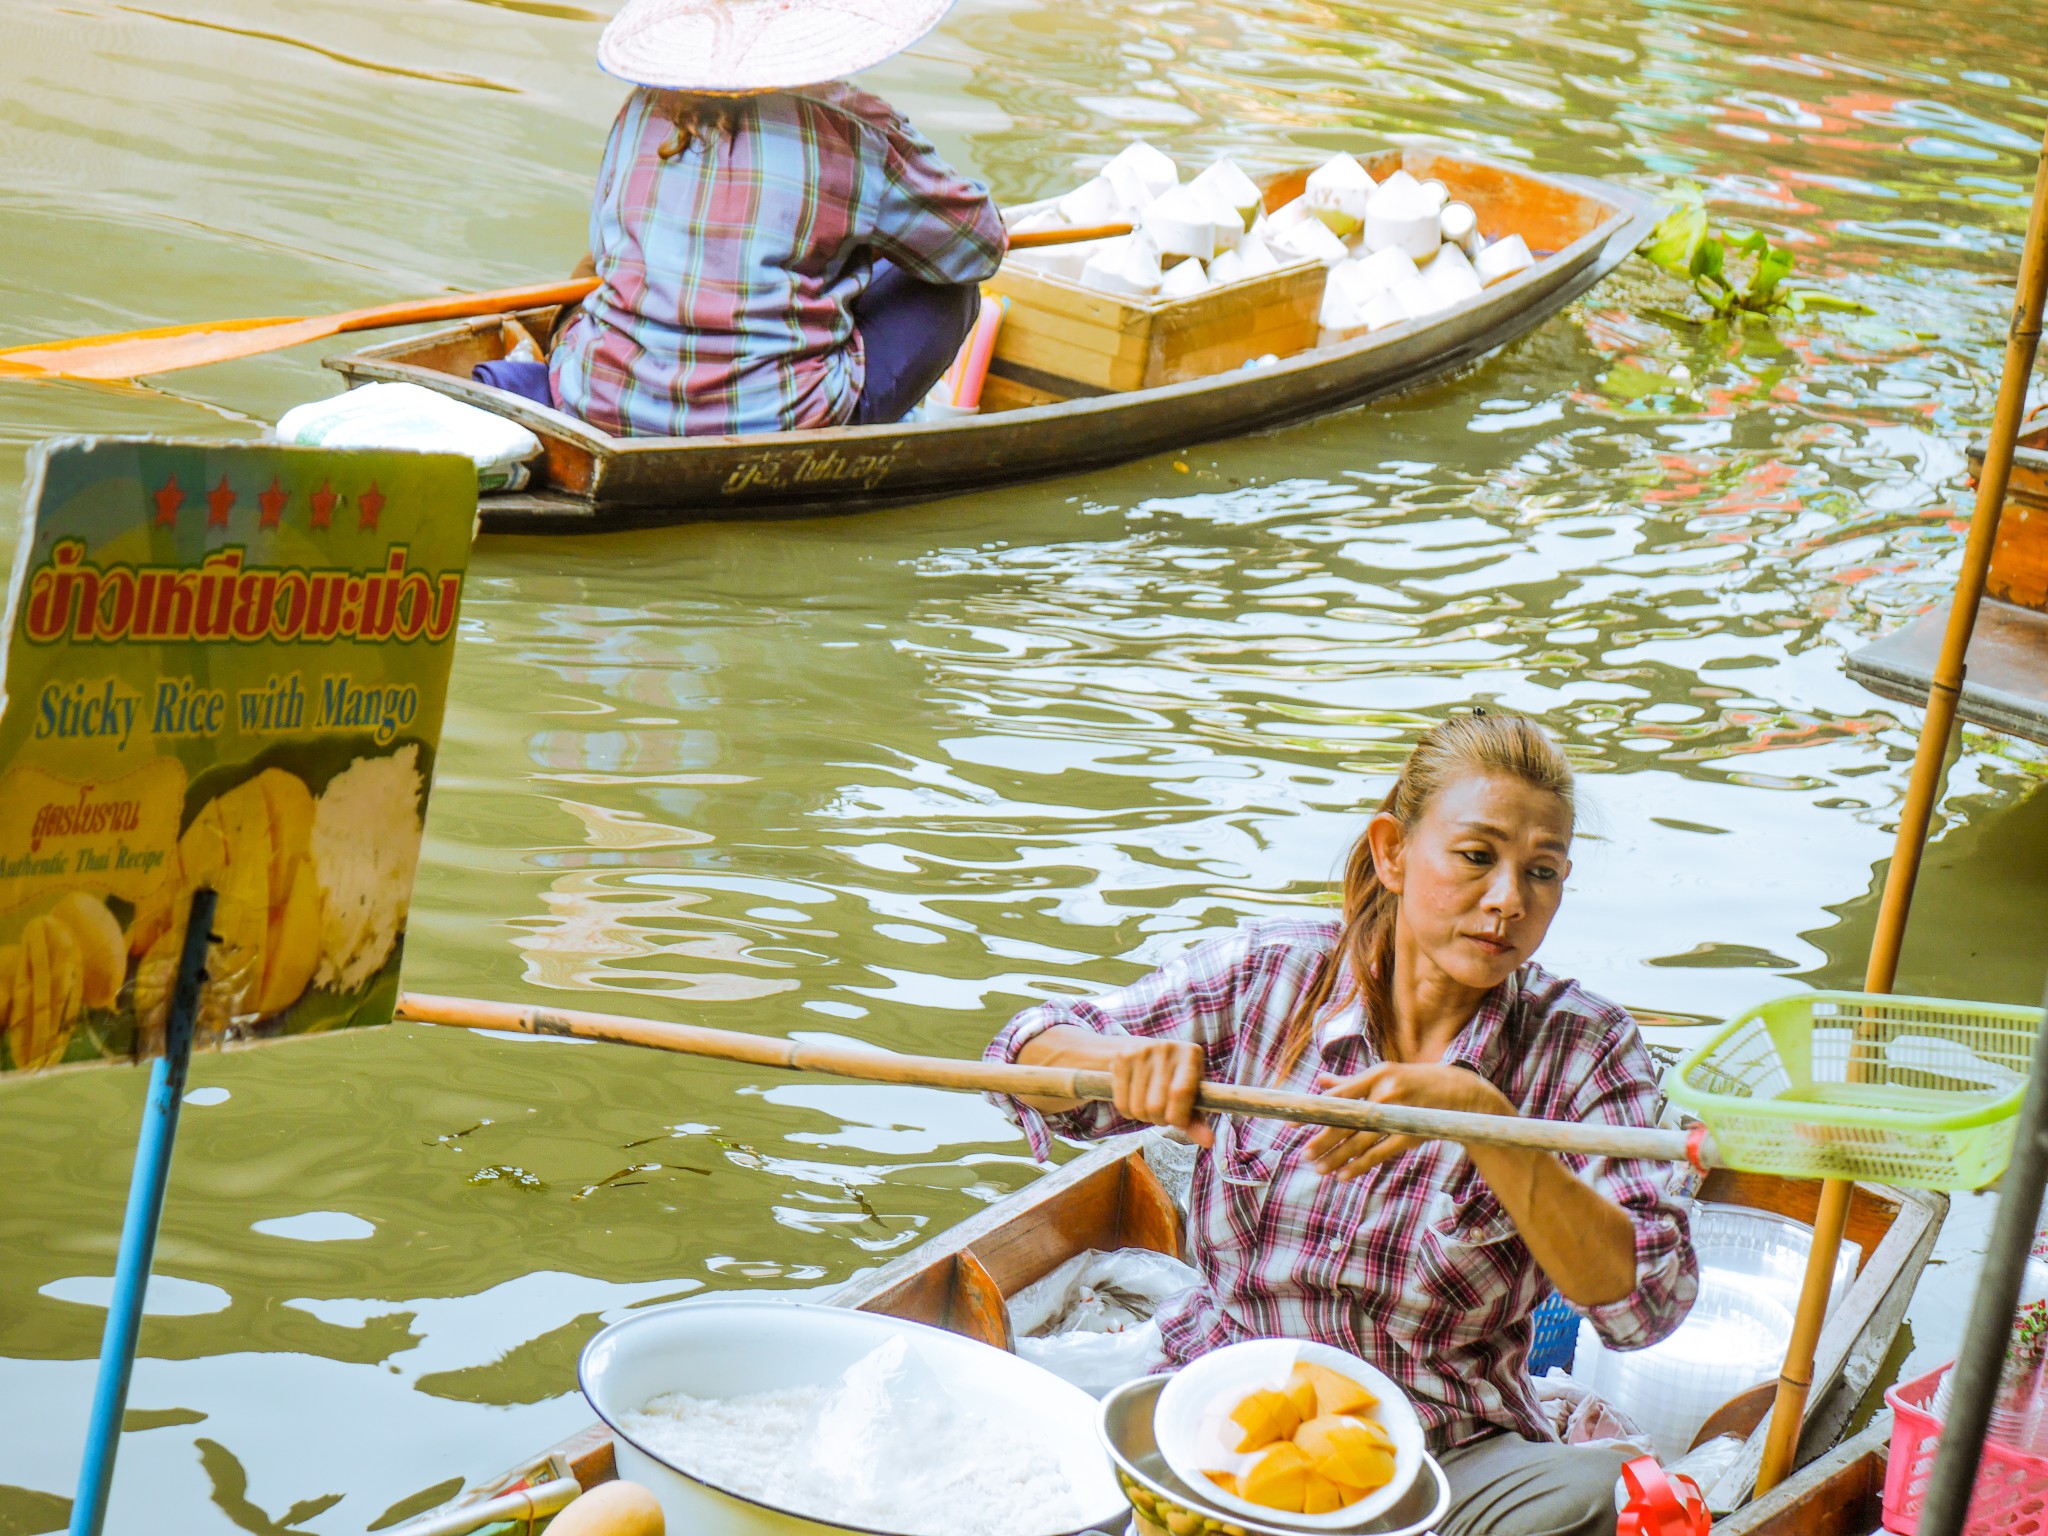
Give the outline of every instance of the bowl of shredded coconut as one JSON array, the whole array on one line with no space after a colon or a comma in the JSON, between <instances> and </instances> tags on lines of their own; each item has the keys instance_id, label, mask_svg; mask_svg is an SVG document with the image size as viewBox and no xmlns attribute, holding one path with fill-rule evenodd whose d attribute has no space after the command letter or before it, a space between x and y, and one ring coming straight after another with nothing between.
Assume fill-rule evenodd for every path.
<instances>
[{"instance_id":1,"label":"bowl of shredded coconut","mask_svg":"<svg viewBox=\"0 0 2048 1536\"><path fill-rule=\"evenodd\" d=\"M578 1371L585 1396L614 1432L619 1475L650 1487L662 1504L669 1529L699 1536L781 1536L851 1530L882 1536L1060 1536L1098 1526L1121 1530L1129 1509L1092 1429L1097 1407L1088 1394L1015 1355L943 1330L850 1309L746 1299L706 1299L642 1311L605 1329L586 1348Z\"/></svg>"}]
</instances>

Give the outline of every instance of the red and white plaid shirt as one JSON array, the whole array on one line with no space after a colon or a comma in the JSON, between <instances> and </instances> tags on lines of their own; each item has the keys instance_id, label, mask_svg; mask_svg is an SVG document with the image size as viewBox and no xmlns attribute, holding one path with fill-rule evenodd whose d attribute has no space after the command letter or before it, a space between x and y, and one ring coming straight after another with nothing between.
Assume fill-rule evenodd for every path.
<instances>
[{"instance_id":1,"label":"red and white plaid shirt","mask_svg":"<svg viewBox=\"0 0 2048 1536\"><path fill-rule=\"evenodd\" d=\"M1302 1157L1315 1128L1228 1116L1217 1125L1217 1145L1197 1158L1189 1198L1189 1241L1204 1284L1159 1317L1169 1360L1176 1365L1228 1344L1255 1337L1313 1338L1371 1361L1412 1395L1434 1449L1447 1449L1501 1428L1540 1441L1553 1440L1526 1373L1533 1311L1552 1289L1502 1206L1459 1145L1429 1142L1346 1184L1317 1174ZM990 1042L987 1058L1013 1062L1026 1042L1053 1025L1202 1044L1210 1079L1249 1085L1275 1084L1284 1022L1333 949L1337 923L1313 919L1256 921L1193 947L1133 985L1092 999L1047 1003L1022 1012ZM1528 1116L1602 1124L1651 1126L1658 1115L1657 1073L1628 1013L1529 963L1488 997L1442 1058L1484 1075ZM1634 1222L1638 1284L1626 1299L1581 1311L1610 1346L1627 1350L1654 1344L1680 1325L1698 1290L1685 1204L1661 1163L1566 1157L1567 1164L1618 1204ZM1378 1063L1355 1003L1319 1019L1316 1044L1279 1086L1312 1092L1317 1071L1350 1077ZM998 1096L1043 1160L1052 1132L1089 1140L1142 1128L1100 1102L1051 1117Z\"/></svg>"}]
</instances>

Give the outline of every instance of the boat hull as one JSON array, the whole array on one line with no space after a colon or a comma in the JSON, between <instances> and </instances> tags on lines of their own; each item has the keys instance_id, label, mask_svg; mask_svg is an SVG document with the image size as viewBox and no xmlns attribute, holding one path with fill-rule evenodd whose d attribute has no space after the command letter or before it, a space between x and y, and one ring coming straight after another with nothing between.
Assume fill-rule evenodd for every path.
<instances>
[{"instance_id":1,"label":"boat hull","mask_svg":"<svg viewBox=\"0 0 2048 1536\"><path fill-rule=\"evenodd\" d=\"M1543 176L1466 157L1412 149L1399 152L1410 169L1506 207L1528 208L1532 224L1549 218L1569 240L1525 271L1433 317L1252 368L1166 386L1082 398L942 422L840 428L743 437L615 439L565 414L471 381L470 367L500 355L496 316L327 360L353 386L379 380L418 383L520 422L543 440L546 465L535 492L484 497L480 510L484 532L588 532L708 520L856 512L1108 466L1199 443L1286 425L1370 401L1457 369L1528 332L1609 274L1647 235L1662 210L1634 190L1591 179Z\"/></svg>"},{"instance_id":2,"label":"boat hull","mask_svg":"<svg viewBox=\"0 0 2048 1536\"><path fill-rule=\"evenodd\" d=\"M878 1312L943 1327L994 1345L1013 1349L1006 1299L1080 1252L1132 1247L1183 1255L1181 1212L1145 1157L1161 1145L1149 1134L1118 1139L1086 1153L878 1269L855 1278L832 1292L829 1304ZM1821 1454L1838 1440L1883 1366L1948 1208L1943 1194L1857 1186L1844 1234L1865 1254L1861 1270L1824 1330L1816 1352L1813 1394L1802 1442L1802 1461ZM1716 1510L1734 1510L1748 1501L1767 1432L1768 1389L1732 1400L1701 1432L1746 1435L1739 1463L1707 1493ZM1811 1225L1817 1213L1819 1182L1716 1171L1701 1190L1701 1198L1767 1211ZM601 1422L551 1448L547 1456L467 1497L485 1498L545 1463L572 1474L587 1488L617 1476L613 1440Z\"/></svg>"}]
</instances>

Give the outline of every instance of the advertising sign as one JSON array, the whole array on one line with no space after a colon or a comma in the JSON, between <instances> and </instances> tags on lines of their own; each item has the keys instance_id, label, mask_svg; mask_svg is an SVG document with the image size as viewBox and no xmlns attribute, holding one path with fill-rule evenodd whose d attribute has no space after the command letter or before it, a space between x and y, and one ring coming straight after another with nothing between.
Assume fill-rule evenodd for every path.
<instances>
[{"instance_id":1,"label":"advertising sign","mask_svg":"<svg viewBox=\"0 0 2048 1536\"><path fill-rule=\"evenodd\" d=\"M390 1020L476 509L475 469L462 456L128 439L71 439L37 449L10 588L0 698L0 1073L158 1053L191 894L203 886L219 893L196 1043L322 1031Z\"/></svg>"}]
</instances>

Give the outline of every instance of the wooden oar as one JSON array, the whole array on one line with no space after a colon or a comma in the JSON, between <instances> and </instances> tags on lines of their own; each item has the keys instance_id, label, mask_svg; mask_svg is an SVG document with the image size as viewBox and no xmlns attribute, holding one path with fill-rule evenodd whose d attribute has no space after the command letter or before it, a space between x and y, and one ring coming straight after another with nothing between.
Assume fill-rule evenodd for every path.
<instances>
[{"instance_id":1,"label":"wooden oar","mask_svg":"<svg viewBox=\"0 0 2048 1536\"><path fill-rule=\"evenodd\" d=\"M564 1477L423 1517L392 1532L390 1536L467 1536L487 1525L505 1522L531 1522L566 1510L583 1495L580 1483L573 1477Z\"/></svg>"},{"instance_id":2,"label":"wooden oar","mask_svg":"<svg viewBox=\"0 0 2048 1536\"><path fill-rule=\"evenodd\" d=\"M540 285L399 302L323 316L234 319L0 348L0 378L65 378L91 380L123 380L262 354L345 333L481 316L580 302L596 285L595 279L585 278ZM1026 249L1106 238L1130 232L1128 223L1016 233L1009 237L1010 249Z\"/></svg>"},{"instance_id":3,"label":"wooden oar","mask_svg":"<svg viewBox=\"0 0 2048 1536\"><path fill-rule=\"evenodd\" d=\"M787 1070L819 1073L867 1081L1061 1099L1109 1101L1113 1095L1110 1074L1063 1068L1018 1066L818 1044L578 1010L540 1008L407 992L398 998L397 1017L436 1025L605 1041ZM1689 1162L1700 1168L1716 1166L1714 1145L1705 1132L1605 1126L1439 1110L1206 1082L1196 1101L1206 1111L1433 1139L1506 1145L1599 1157Z\"/></svg>"}]
</instances>

